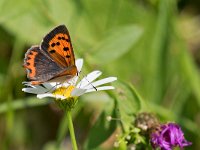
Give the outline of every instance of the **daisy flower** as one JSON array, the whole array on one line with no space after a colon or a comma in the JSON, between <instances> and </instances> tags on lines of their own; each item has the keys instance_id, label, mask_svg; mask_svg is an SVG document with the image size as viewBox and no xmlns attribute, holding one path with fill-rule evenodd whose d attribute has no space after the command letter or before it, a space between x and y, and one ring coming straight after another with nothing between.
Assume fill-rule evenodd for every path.
<instances>
[{"instance_id":1,"label":"daisy flower","mask_svg":"<svg viewBox=\"0 0 200 150\"><path fill-rule=\"evenodd\" d=\"M114 81L118 79L115 77L109 77L95 81L102 73L102 72L97 70L90 73L81 79L80 82L77 83L77 82L79 78L80 77L76 76L70 80L66 82L62 83L50 82L46 82L40 85L31 85L30 82L24 82L24 85L28 87L22 89L22 91L29 93L36 94L38 98L52 97L58 99L62 100L65 99L74 99L86 93L97 91L106 90L110 90L115 88L112 86L102 86L102 85L113 82ZM80 74L83 64L83 59L77 59L76 62L77 69Z\"/></svg>"}]
</instances>

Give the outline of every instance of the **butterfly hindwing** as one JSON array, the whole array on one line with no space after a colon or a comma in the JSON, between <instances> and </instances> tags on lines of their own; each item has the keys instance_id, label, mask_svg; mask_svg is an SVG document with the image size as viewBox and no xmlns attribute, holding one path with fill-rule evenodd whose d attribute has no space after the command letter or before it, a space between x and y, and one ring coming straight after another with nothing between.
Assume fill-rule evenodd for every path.
<instances>
[{"instance_id":1,"label":"butterfly hindwing","mask_svg":"<svg viewBox=\"0 0 200 150\"><path fill-rule=\"evenodd\" d=\"M37 81L39 85L39 83L45 82L53 78L64 71L64 69L60 67L60 66L45 55L43 54L38 46L33 46L26 52L24 62L24 67L26 68L27 74L27 78L32 81Z\"/></svg>"},{"instance_id":2,"label":"butterfly hindwing","mask_svg":"<svg viewBox=\"0 0 200 150\"><path fill-rule=\"evenodd\" d=\"M44 37L42 42L41 45L41 50L48 55L59 65L64 68L72 66L75 66L75 59L72 46L71 41L68 30L67 29L65 26L66 25L60 25L55 28Z\"/></svg>"}]
</instances>

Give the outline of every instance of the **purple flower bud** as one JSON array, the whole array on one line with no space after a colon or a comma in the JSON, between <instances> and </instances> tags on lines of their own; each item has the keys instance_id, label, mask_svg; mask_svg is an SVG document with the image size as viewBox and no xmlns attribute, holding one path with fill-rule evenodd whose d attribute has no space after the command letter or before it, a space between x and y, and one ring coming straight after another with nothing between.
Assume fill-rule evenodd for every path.
<instances>
[{"instance_id":1,"label":"purple flower bud","mask_svg":"<svg viewBox=\"0 0 200 150\"><path fill-rule=\"evenodd\" d=\"M193 143L186 141L185 137L184 139L184 134L181 129L180 126L174 123L167 123L169 124L165 124L158 126L157 130L151 133L151 144L154 149L159 148L162 150L172 150L173 147L180 147L182 149L183 147L191 145Z\"/></svg>"}]
</instances>

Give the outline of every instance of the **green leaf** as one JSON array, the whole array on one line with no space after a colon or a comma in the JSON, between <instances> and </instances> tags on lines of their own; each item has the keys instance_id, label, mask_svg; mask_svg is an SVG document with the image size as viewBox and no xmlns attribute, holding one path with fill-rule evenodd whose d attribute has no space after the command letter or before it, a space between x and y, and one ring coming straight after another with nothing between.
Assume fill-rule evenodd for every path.
<instances>
[{"instance_id":1,"label":"green leaf","mask_svg":"<svg viewBox=\"0 0 200 150\"><path fill-rule=\"evenodd\" d=\"M129 25L129 26L120 27L106 34L106 36L95 48L94 46L94 51L93 58L95 61L96 62L100 64L105 64L110 62L120 57L129 51L132 46L139 40L142 34L143 33L141 28L137 26L133 25Z\"/></svg>"},{"instance_id":2,"label":"green leaf","mask_svg":"<svg viewBox=\"0 0 200 150\"><path fill-rule=\"evenodd\" d=\"M32 4L31 1L27 1L21 0L17 1L17 4L15 1L11 0L1 0L0 5L0 22L1 24L6 21L12 20L12 19L20 16L25 13L29 12L31 7L32 7L31 4ZM16 7L13 7L14 6Z\"/></svg>"},{"instance_id":3,"label":"green leaf","mask_svg":"<svg viewBox=\"0 0 200 150\"><path fill-rule=\"evenodd\" d=\"M144 107L144 102L135 89L130 85L124 82L117 81L116 85L118 93L116 97L119 109L119 111L121 118L123 126L125 130L129 130L130 125L134 119L134 115Z\"/></svg>"},{"instance_id":4,"label":"green leaf","mask_svg":"<svg viewBox=\"0 0 200 150\"><path fill-rule=\"evenodd\" d=\"M68 26L73 26L72 21L70 20L74 20L75 16L76 16L72 2L66 2L65 0L61 0L59 3L52 0L48 1L42 1L38 0L32 1L26 1L20 0L20 1L16 3L13 1L6 1L1 5L5 4L4 9L0 10L1 14L0 15L0 22L4 28L8 30L11 33L19 37L25 41L26 43L30 44L32 43L39 44L43 36L54 27L60 24L65 24Z\"/></svg>"}]
</instances>

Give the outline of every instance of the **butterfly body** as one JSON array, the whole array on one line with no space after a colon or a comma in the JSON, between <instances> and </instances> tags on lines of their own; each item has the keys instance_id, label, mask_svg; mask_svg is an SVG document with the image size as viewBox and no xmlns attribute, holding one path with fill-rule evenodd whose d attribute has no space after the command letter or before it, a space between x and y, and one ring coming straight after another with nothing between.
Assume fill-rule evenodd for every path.
<instances>
[{"instance_id":1,"label":"butterfly body","mask_svg":"<svg viewBox=\"0 0 200 150\"><path fill-rule=\"evenodd\" d=\"M46 82L63 82L68 80L72 78L77 75L77 69L75 63L75 58L71 41L68 30L67 29L64 25L60 25L55 28L44 37L42 42L40 46L33 46L26 52L24 60L24 67L26 68L27 74L27 78L32 82L29 82L33 85L37 85Z\"/></svg>"}]
</instances>

